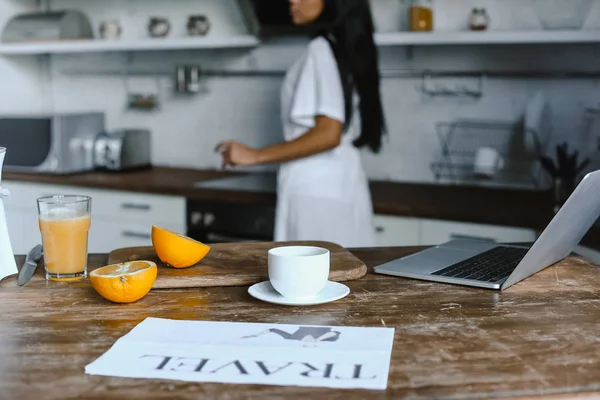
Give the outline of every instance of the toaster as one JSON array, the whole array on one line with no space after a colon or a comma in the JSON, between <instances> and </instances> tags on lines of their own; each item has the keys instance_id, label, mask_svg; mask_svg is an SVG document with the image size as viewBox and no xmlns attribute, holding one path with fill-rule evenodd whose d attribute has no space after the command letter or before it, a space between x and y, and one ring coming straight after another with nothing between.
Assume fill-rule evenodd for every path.
<instances>
[{"instance_id":1,"label":"toaster","mask_svg":"<svg viewBox=\"0 0 600 400\"><path fill-rule=\"evenodd\" d=\"M124 129L111 132L103 132L96 137L94 151L94 160L95 166L99 169L118 171L143 168L151 166L151 144L150 131L142 129Z\"/></svg>"}]
</instances>

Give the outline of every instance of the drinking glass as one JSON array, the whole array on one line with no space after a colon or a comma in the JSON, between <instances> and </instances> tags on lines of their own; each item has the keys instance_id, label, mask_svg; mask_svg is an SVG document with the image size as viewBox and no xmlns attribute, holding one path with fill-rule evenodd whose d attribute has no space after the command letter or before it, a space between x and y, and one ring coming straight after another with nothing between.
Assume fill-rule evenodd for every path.
<instances>
[{"instance_id":1,"label":"drinking glass","mask_svg":"<svg viewBox=\"0 0 600 400\"><path fill-rule=\"evenodd\" d=\"M39 224L42 238L46 279L56 281L75 281L87 277L88 235L91 223L91 198L87 196L73 195L57 195L37 199Z\"/></svg>"}]
</instances>

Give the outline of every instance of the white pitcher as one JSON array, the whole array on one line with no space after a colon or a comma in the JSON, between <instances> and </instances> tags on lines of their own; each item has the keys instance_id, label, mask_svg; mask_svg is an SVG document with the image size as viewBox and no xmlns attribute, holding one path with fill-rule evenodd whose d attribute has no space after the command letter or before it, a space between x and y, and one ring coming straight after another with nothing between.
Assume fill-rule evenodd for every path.
<instances>
[{"instance_id":1,"label":"white pitcher","mask_svg":"<svg viewBox=\"0 0 600 400\"><path fill-rule=\"evenodd\" d=\"M3 198L9 196L10 194L8 190L2 188L2 168L6 152L6 148L0 147L0 281L6 277L17 273L18 272L9 236L4 207Z\"/></svg>"}]
</instances>

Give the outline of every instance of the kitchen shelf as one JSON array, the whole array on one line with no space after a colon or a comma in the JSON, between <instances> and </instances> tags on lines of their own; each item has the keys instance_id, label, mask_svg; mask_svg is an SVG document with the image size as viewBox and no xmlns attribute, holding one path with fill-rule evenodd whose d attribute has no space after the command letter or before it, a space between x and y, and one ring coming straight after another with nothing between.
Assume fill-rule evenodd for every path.
<instances>
[{"instance_id":1,"label":"kitchen shelf","mask_svg":"<svg viewBox=\"0 0 600 400\"><path fill-rule=\"evenodd\" d=\"M147 38L135 40L103 40L99 39L21 43L0 44L0 55L27 55L107 52L144 51L219 49L234 49L253 48L260 45L260 39L251 35L242 35L238 36L162 38ZM572 31L514 31L460 32L407 32L379 33L375 35L375 40L378 46L448 45L527 44L576 43L600 43L600 31L594 30L576 30Z\"/></svg>"},{"instance_id":2,"label":"kitchen shelf","mask_svg":"<svg viewBox=\"0 0 600 400\"><path fill-rule=\"evenodd\" d=\"M23 55L81 53L138 51L177 50L192 49L221 49L252 48L258 46L260 42L255 36L247 35L240 36L164 38L148 38L136 40L107 40L93 39L74 40L58 42L41 42L0 44L0 55Z\"/></svg>"},{"instance_id":3,"label":"kitchen shelf","mask_svg":"<svg viewBox=\"0 0 600 400\"><path fill-rule=\"evenodd\" d=\"M406 32L380 33L376 34L375 39L376 43L381 46L435 45L506 44L539 44L562 43L600 43L600 30L554 30L534 31L524 30L522 31L496 31L474 32L470 31L458 32Z\"/></svg>"}]
</instances>

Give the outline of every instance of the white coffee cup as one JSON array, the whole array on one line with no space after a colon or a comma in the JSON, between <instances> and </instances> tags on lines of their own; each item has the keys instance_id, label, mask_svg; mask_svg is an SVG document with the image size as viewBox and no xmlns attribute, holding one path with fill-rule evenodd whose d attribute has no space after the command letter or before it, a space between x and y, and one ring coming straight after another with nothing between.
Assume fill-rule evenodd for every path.
<instances>
[{"instance_id":1,"label":"white coffee cup","mask_svg":"<svg viewBox=\"0 0 600 400\"><path fill-rule=\"evenodd\" d=\"M306 246L291 246L287 247L280 247L269 250L268 255L268 271L270 282L275 290L280 293L283 297L296 299L309 298L314 296L320 292L324 288L328 281L330 266L330 254L329 250L323 248Z\"/></svg>"},{"instance_id":2,"label":"white coffee cup","mask_svg":"<svg viewBox=\"0 0 600 400\"><path fill-rule=\"evenodd\" d=\"M496 149L489 147L480 147L477 151L474 163L474 173L477 175L491 178L499 171L504 168L505 162L503 157Z\"/></svg>"}]
</instances>

